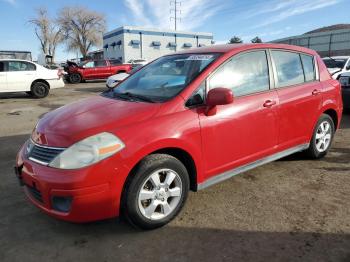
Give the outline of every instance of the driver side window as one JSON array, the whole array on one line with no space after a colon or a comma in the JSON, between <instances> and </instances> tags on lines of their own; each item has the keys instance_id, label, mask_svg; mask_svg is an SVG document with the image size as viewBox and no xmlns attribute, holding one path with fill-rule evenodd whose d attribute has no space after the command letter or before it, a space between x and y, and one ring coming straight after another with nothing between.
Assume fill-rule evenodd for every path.
<instances>
[{"instance_id":1,"label":"driver side window","mask_svg":"<svg viewBox=\"0 0 350 262\"><path fill-rule=\"evenodd\" d=\"M93 68L94 66L94 62L92 61L89 62L84 65L84 68Z\"/></svg>"},{"instance_id":2,"label":"driver side window","mask_svg":"<svg viewBox=\"0 0 350 262\"><path fill-rule=\"evenodd\" d=\"M231 89L235 97L261 92L269 90L269 73L266 52L262 50L260 51L254 51L235 56L229 61L219 68L208 80L209 89L220 87Z\"/></svg>"}]
</instances>

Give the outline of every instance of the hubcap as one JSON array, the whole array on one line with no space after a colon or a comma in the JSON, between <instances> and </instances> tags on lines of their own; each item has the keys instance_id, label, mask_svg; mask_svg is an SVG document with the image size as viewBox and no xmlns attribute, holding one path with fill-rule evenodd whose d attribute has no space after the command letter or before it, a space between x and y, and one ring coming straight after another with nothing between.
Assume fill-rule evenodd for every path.
<instances>
[{"instance_id":1,"label":"hubcap","mask_svg":"<svg viewBox=\"0 0 350 262\"><path fill-rule=\"evenodd\" d=\"M319 126L316 132L315 140L316 144L316 147L319 152L323 152L327 150L329 146L331 141L332 131L331 125L327 121L323 121Z\"/></svg>"},{"instance_id":2,"label":"hubcap","mask_svg":"<svg viewBox=\"0 0 350 262\"><path fill-rule=\"evenodd\" d=\"M161 169L152 173L146 180L142 186L139 192L138 197L138 205L142 215L149 219L153 220L157 220L162 219L169 215L178 205L180 201L182 193L182 182L180 177L174 170L168 169Z\"/></svg>"},{"instance_id":3,"label":"hubcap","mask_svg":"<svg viewBox=\"0 0 350 262\"><path fill-rule=\"evenodd\" d=\"M36 89L38 95L43 95L45 92L45 87L44 87L40 85L40 86L37 87L37 91Z\"/></svg>"}]
</instances>

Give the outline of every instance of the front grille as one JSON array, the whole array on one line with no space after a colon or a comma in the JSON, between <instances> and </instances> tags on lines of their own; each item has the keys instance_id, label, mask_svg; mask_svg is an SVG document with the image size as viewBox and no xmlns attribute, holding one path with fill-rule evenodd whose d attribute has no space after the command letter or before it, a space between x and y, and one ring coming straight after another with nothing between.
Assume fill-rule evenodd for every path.
<instances>
[{"instance_id":1,"label":"front grille","mask_svg":"<svg viewBox=\"0 0 350 262\"><path fill-rule=\"evenodd\" d=\"M46 165L50 163L55 157L63 151L66 149L62 148L58 148L42 146L35 144L34 144L30 150L29 155L28 153L28 158L33 161L38 163Z\"/></svg>"},{"instance_id":2,"label":"front grille","mask_svg":"<svg viewBox=\"0 0 350 262\"><path fill-rule=\"evenodd\" d=\"M37 189L28 185L26 185L26 187L33 198L42 203L43 203L42 195L40 191Z\"/></svg>"}]
</instances>

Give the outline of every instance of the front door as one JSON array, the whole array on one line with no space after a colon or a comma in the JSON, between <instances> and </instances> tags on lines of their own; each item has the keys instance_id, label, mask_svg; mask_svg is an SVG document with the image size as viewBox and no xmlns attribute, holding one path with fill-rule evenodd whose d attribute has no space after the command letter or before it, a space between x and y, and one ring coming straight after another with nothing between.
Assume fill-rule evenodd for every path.
<instances>
[{"instance_id":1,"label":"front door","mask_svg":"<svg viewBox=\"0 0 350 262\"><path fill-rule=\"evenodd\" d=\"M94 79L96 74L96 70L94 66L94 61L90 61L85 64L84 63L83 69L84 67L83 71L84 79Z\"/></svg>"},{"instance_id":2,"label":"front door","mask_svg":"<svg viewBox=\"0 0 350 262\"><path fill-rule=\"evenodd\" d=\"M215 115L209 116L199 110L199 114L202 134L203 156L203 162L205 173L205 179L232 169L260 159L271 154L276 150L278 138L278 126L277 119L278 97L276 91L270 87L271 83L269 75L269 64L267 58L267 54L265 50L258 50L237 55L218 69L207 81L207 87L210 89L218 87L231 88L234 95L234 103L227 105L217 106L217 111Z\"/></svg>"},{"instance_id":3,"label":"front door","mask_svg":"<svg viewBox=\"0 0 350 262\"><path fill-rule=\"evenodd\" d=\"M110 72L110 66L107 66L107 64L105 60L99 60L95 61L95 78L98 79L103 79L107 78L111 75Z\"/></svg>"}]
</instances>

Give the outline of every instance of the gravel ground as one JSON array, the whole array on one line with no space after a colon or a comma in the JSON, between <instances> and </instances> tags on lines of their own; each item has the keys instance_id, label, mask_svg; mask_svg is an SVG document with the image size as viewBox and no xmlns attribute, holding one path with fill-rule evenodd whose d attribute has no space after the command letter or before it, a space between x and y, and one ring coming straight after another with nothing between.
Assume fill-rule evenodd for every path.
<instances>
[{"instance_id":1,"label":"gravel ground","mask_svg":"<svg viewBox=\"0 0 350 262\"><path fill-rule=\"evenodd\" d=\"M341 129L337 132L333 146L326 158L318 161L305 160L302 156L296 155L265 165L199 192L190 194L187 204L181 214L167 226L157 230L145 232L134 229L122 220L115 219L86 224L74 224L60 221L45 215L27 201L13 174L15 156L21 144L25 141L41 115L58 107L81 98L96 95L105 88L103 82L68 85L63 89L53 90L47 98L39 100L31 98L23 94L0 94L0 168L1 172L0 193L0 261L180 261L350 261L350 114L344 114Z\"/></svg>"}]
</instances>

